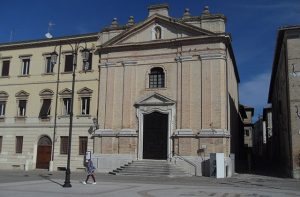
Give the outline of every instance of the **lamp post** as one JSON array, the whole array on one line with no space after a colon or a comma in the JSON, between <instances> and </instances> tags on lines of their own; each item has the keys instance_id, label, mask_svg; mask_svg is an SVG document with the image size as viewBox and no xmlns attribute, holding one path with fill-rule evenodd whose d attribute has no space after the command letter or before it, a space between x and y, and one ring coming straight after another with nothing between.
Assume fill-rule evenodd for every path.
<instances>
[{"instance_id":1,"label":"lamp post","mask_svg":"<svg viewBox=\"0 0 300 197\"><path fill-rule=\"evenodd\" d=\"M85 42L85 47L80 46L81 43L75 43L74 46L71 44L68 45L72 48L73 62L72 81L72 91L70 107L70 112L69 135L68 139L67 166L66 170L65 181L63 187L72 187L71 183L70 182L70 173L71 175L70 166L71 146L72 137L73 117L73 108L75 80L75 73L77 65L77 59L78 51L82 52L82 56L84 67L83 67L86 71L87 67L87 64L89 59L89 55L90 51L87 48L86 44ZM53 65L56 64L58 55L56 51L56 46L54 50L51 54L51 62Z\"/></svg>"}]
</instances>

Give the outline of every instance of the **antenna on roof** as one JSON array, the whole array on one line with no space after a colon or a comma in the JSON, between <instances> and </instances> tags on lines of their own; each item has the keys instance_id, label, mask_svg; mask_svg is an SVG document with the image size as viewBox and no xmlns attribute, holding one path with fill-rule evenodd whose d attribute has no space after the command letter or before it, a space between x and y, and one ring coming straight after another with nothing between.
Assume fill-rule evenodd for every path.
<instances>
[{"instance_id":1,"label":"antenna on roof","mask_svg":"<svg viewBox=\"0 0 300 197\"><path fill-rule=\"evenodd\" d=\"M46 38L51 39L53 37L50 32L50 31L52 27L52 26L56 25L50 21L48 24L48 31L45 35Z\"/></svg>"}]
</instances>

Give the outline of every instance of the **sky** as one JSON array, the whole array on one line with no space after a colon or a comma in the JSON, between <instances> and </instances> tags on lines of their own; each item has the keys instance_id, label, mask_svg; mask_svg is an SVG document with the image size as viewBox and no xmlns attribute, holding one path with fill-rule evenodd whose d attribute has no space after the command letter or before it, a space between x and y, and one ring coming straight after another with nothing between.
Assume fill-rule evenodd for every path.
<instances>
[{"instance_id":1,"label":"sky","mask_svg":"<svg viewBox=\"0 0 300 197\"><path fill-rule=\"evenodd\" d=\"M262 109L267 103L267 99L278 28L283 26L294 25L300 25L300 0L186 0L76 0L53 0L49 1L41 0L4 0L1 2L0 23L0 43L39 39L43 39L48 31L48 25L50 21L55 25L50 28L50 33L55 37L65 36L98 32L104 27L109 26L113 18L117 18L120 24L126 24L129 16L133 16L136 22L146 19L148 14L147 7L152 4L165 3L169 3L169 15L176 18L182 17L185 8L189 8L192 15L195 16L200 15L205 5L209 6L210 13L219 13L224 14L227 18L227 22L226 31L231 34L233 47L240 78L239 91L240 103L255 108L255 114L254 121L262 113Z\"/></svg>"}]
</instances>

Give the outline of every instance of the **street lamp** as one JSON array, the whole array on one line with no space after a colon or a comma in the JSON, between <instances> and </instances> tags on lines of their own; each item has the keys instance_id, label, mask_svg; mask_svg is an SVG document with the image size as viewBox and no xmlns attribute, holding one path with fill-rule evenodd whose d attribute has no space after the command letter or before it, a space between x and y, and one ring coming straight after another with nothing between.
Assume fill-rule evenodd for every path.
<instances>
[{"instance_id":1,"label":"street lamp","mask_svg":"<svg viewBox=\"0 0 300 197\"><path fill-rule=\"evenodd\" d=\"M73 119L73 108L75 79L75 72L77 64L77 58L79 49L82 55L82 56L84 67L83 67L86 71L87 67L87 62L88 64L90 50L87 49L86 43L85 42L85 47L80 46L80 43L75 43L75 45L70 44L68 45L72 48L73 62L72 82L72 90L70 110L70 119L69 128L68 147L67 166L65 180L63 187L72 187L71 183L70 182L70 173L71 175L70 166L71 146L72 133ZM56 46L54 50L50 55L51 55L51 62L53 65L56 64L58 55L56 51Z\"/></svg>"}]
</instances>

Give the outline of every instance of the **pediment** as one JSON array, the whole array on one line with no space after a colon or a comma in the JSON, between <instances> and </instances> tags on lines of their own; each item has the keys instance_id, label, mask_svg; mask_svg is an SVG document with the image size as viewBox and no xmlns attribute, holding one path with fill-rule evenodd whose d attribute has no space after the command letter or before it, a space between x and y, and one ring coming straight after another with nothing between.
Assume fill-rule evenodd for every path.
<instances>
[{"instance_id":1,"label":"pediment","mask_svg":"<svg viewBox=\"0 0 300 197\"><path fill-rule=\"evenodd\" d=\"M52 90L48 89L43 89L45 90L40 91L39 95L42 96L53 96L54 92Z\"/></svg>"},{"instance_id":2,"label":"pediment","mask_svg":"<svg viewBox=\"0 0 300 197\"><path fill-rule=\"evenodd\" d=\"M59 92L60 95L70 95L72 92L70 89L66 88Z\"/></svg>"},{"instance_id":3,"label":"pediment","mask_svg":"<svg viewBox=\"0 0 300 197\"><path fill-rule=\"evenodd\" d=\"M9 95L4 91L0 91L0 99L7 99Z\"/></svg>"},{"instance_id":4,"label":"pediment","mask_svg":"<svg viewBox=\"0 0 300 197\"><path fill-rule=\"evenodd\" d=\"M28 97L29 95L29 93L25 92L27 91L22 90L15 94L16 97Z\"/></svg>"},{"instance_id":5,"label":"pediment","mask_svg":"<svg viewBox=\"0 0 300 197\"><path fill-rule=\"evenodd\" d=\"M160 94L156 93L152 93L152 94L146 96L142 98L134 104L136 105L134 106L146 106L146 105L150 106L171 105L175 104L175 101L172 100Z\"/></svg>"},{"instance_id":6,"label":"pediment","mask_svg":"<svg viewBox=\"0 0 300 197\"><path fill-rule=\"evenodd\" d=\"M77 91L79 92L76 93L81 94L92 94L93 92L94 91L86 87L85 87L83 88Z\"/></svg>"},{"instance_id":7,"label":"pediment","mask_svg":"<svg viewBox=\"0 0 300 197\"><path fill-rule=\"evenodd\" d=\"M110 46L125 45L138 43L151 42L158 42L162 41L167 40L177 39L179 34L181 38L182 37L205 36L214 35L214 33L207 30L202 29L189 24L172 20L171 18L155 14L144 21L123 32L102 45L102 47ZM162 28L161 29L160 39L155 37L155 31L156 27Z\"/></svg>"}]
</instances>

